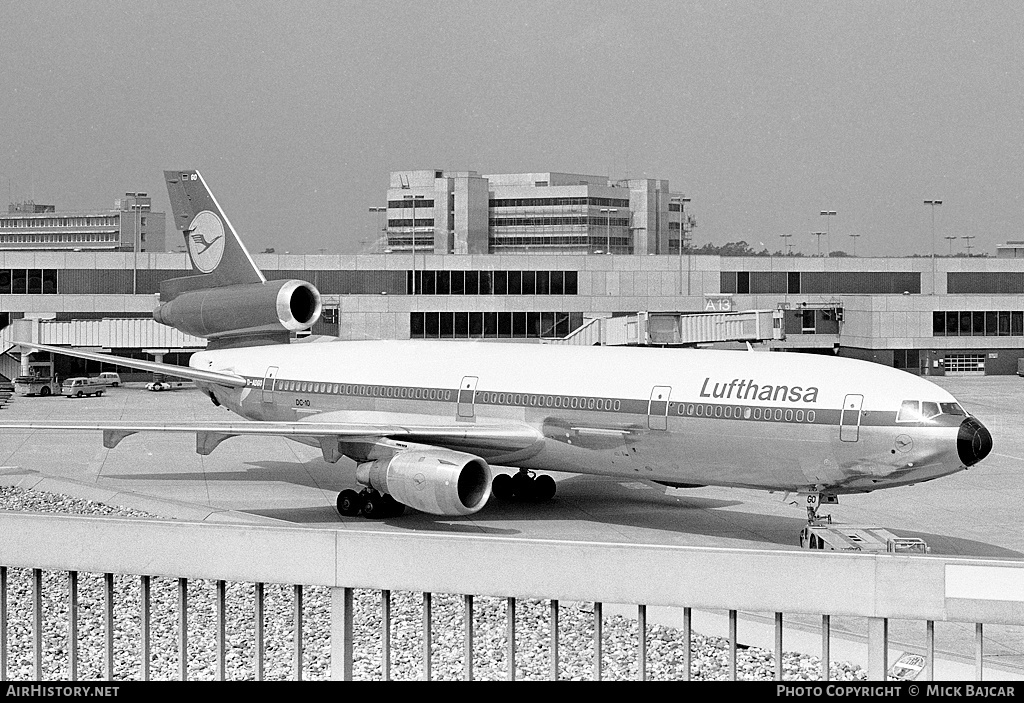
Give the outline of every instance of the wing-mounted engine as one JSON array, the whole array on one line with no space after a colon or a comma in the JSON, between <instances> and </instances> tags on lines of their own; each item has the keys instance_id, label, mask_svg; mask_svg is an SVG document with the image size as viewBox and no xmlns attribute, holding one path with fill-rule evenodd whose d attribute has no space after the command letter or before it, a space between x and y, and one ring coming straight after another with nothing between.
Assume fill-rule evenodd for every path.
<instances>
[{"instance_id":1,"label":"wing-mounted engine","mask_svg":"<svg viewBox=\"0 0 1024 703\"><path fill-rule=\"evenodd\" d=\"M358 464L356 478L361 484L369 486L382 493L389 494L399 502L420 511L438 515L468 515L476 512L486 504L490 495L492 474L489 466L482 458L469 454L441 449L404 450L389 458Z\"/></svg>"},{"instance_id":2,"label":"wing-mounted engine","mask_svg":"<svg viewBox=\"0 0 1024 703\"><path fill-rule=\"evenodd\" d=\"M321 298L317 289L309 282L298 280L281 280L185 291L159 305L154 312L154 320L189 334L214 340L222 338L240 338L256 336L287 339L289 333L311 327L319 318L321 311Z\"/></svg>"}]
</instances>

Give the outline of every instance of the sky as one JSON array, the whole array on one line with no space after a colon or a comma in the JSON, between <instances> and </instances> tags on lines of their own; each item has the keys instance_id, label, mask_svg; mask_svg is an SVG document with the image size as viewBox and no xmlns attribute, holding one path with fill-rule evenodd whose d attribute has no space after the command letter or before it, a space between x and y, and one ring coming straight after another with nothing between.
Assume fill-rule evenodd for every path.
<instances>
[{"instance_id":1,"label":"sky","mask_svg":"<svg viewBox=\"0 0 1024 703\"><path fill-rule=\"evenodd\" d=\"M353 253L370 248L382 222L367 209L384 204L390 171L413 169L472 170L483 173L552 171L668 180L698 221L693 244L746 241L756 248L783 249L785 233L797 251L816 253L815 231L828 231L827 249L883 256L973 251L994 254L996 245L1024 237L1024 9L1020 0L834 1L541 0L277 1L0 2L0 172L9 202L30 199L62 209L107 209L127 191L147 191L156 210L170 211L162 170L198 167L251 251Z\"/></svg>"}]
</instances>

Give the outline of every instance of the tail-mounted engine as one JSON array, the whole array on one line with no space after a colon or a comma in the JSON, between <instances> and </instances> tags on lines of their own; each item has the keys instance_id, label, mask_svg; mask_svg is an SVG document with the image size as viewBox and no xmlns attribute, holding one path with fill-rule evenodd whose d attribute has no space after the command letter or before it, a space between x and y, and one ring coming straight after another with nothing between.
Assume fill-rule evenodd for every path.
<instances>
[{"instance_id":1,"label":"tail-mounted engine","mask_svg":"<svg viewBox=\"0 0 1024 703\"><path fill-rule=\"evenodd\" d=\"M213 339L217 337L286 334L311 327L319 318L321 311L321 299L318 290L310 283L298 279L249 284L233 285L182 292L171 300L161 303L154 312L154 319L188 334Z\"/></svg>"},{"instance_id":2,"label":"tail-mounted engine","mask_svg":"<svg viewBox=\"0 0 1024 703\"><path fill-rule=\"evenodd\" d=\"M391 496L401 503L420 511L438 515L468 515L476 512L485 505L490 495L492 478L490 468L484 460L474 455L442 449L405 450L389 458L361 464L357 467L356 477L359 482Z\"/></svg>"}]
</instances>

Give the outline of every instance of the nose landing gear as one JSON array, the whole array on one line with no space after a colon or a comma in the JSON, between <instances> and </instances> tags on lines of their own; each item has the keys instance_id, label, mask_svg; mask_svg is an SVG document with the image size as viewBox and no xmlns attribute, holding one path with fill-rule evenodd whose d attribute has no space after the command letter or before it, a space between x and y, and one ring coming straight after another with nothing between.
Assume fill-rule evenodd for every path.
<instances>
[{"instance_id":1,"label":"nose landing gear","mask_svg":"<svg viewBox=\"0 0 1024 703\"><path fill-rule=\"evenodd\" d=\"M824 521L831 523L831 516L827 515L823 517L819 517L816 512L821 505L835 505L839 504L838 495L833 493L815 492L806 494L806 505L808 520L808 524L812 525L819 524Z\"/></svg>"},{"instance_id":2,"label":"nose landing gear","mask_svg":"<svg viewBox=\"0 0 1024 703\"><path fill-rule=\"evenodd\" d=\"M492 483L492 494L500 500L542 501L549 500L553 497L556 491L556 485L554 479L547 475L537 475L533 472L526 469L520 469L515 475L501 474L496 475Z\"/></svg>"}]
</instances>

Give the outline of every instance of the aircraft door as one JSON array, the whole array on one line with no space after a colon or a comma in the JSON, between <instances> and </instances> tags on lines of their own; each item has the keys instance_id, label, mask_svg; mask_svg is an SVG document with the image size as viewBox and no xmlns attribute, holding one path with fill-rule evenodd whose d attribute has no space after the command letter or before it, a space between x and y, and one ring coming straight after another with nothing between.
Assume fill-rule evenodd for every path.
<instances>
[{"instance_id":1,"label":"aircraft door","mask_svg":"<svg viewBox=\"0 0 1024 703\"><path fill-rule=\"evenodd\" d=\"M274 399L274 393L278 371L278 367L272 366L267 369L266 375L264 379L262 391L262 401L265 403L273 403Z\"/></svg>"},{"instance_id":2,"label":"aircraft door","mask_svg":"<svg viewBox=\"0 0 1024 703\"><path fill-rule=\"evenodd\" d=\"M478 377L472 376L465 376L462 380L458 394L457 411L457 419L473 419L475 415L475 394L478 381Z\"/></svg>"},{"instance_id":3,"label":"aircraft door","mask_svg":"<svg viewBox=\"0 0 1024 703\"><path fill-rule=\"evenodd\" d=\"M861 419L861 413L863 402L863 395L857 394L849 394L845 397L841 415L840 428L840 441L855 442L859 440L859 430Z\"/></svg>"},{"instance_id":4,"label":"aircraft door","mask_svg":"<svg viewBox=\"0 0 1024 703\"><path fill-rule=\"evenodd\" d=\"M653 430L667 430L667 417L671 388L666 386L655 386L652 390L650 398L648 415L649 419L649 428Z\"/></svg>"}]
</instances>

